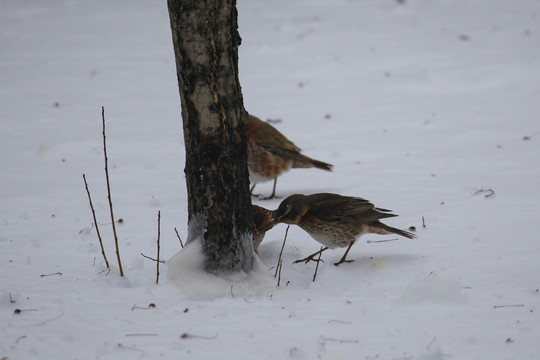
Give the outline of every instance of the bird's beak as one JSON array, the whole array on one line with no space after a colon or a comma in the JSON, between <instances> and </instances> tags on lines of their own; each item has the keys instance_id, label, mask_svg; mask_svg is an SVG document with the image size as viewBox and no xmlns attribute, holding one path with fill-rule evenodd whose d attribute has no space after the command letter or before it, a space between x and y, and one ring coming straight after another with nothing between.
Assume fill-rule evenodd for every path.
<instances>
[{"instance_id":1,"label":"bird's beak","mask_svg":"<svg viewBox=\"0 0 540 360\"><path fill-rule=\"evenodd\" d=\"M262 227L259 233L265 232L269 230L273 227L279 223L279 220L275 217L271 219L269 223L268 223Z\"/></svg>"}]
</instances>

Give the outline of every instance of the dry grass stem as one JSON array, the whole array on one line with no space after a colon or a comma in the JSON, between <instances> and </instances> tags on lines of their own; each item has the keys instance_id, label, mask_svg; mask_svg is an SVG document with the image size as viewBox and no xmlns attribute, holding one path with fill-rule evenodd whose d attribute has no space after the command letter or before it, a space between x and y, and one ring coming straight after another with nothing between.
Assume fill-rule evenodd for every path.
<instances>
[{"instance_id":1,"label":"dry grass stem","mask_svg":"<svg viewBox=\"0 0 540 360\"><path fill-rule=\"evenodd\" d=\"M83 178L91 209L95 227L96 227L96 231L99 241L102 253L107 269L110 269L110 266L106 256L103 244L98 225L90 193L86 179L85 174L83 174Z\"/></svg>"},{"instance_id":2,"label":"dry grass stem","mask_svg":"<svg viewBox=\"0 0 540 360\"><path fill-rule=\"evenodd\" d=\"M118 240L115 223L113 208L111 196L110 183L108 169L108 160L106 146L106 139L105 122L104 107L102 107L102 127L103 143L105 166L105 171L107 187L109 206L112 225L115 243L117 258L120 274L124 278L124 274L120 256Z\"/></svg>"},{"instance_id":3,"label":"dry grass stem","mask_svg":"<svg viewBox=\"0 0 540 360\"><path fill-rule=\"evenodd\" d=\"M175 227L174 231L175 230L177 237L178 238L182 249L184 248L184 245L177 229Z\"/></svg>"}]
</instances>

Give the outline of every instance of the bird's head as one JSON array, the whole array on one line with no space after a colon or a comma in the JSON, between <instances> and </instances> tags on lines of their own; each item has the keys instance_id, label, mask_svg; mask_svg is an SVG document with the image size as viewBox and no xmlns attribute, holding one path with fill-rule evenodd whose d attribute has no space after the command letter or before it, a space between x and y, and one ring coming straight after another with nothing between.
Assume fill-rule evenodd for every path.
<instances>
[{"instance_id":1,"label":"bird's head","mask_svg":"<svg viewBox=\"0 0 540 360\"><path fill-rule=\"evenodd\" d=\"M281 202L281 203L277 209L273 211L273 216L269 223L262 228L265 229L269 229L278 224L279 223L294 224L298 224L300 221L302 216L306 213L307 209L305 205L303 200L305 196L300 194L296 194L290 196Z\"/></svg>"}]
</instances>

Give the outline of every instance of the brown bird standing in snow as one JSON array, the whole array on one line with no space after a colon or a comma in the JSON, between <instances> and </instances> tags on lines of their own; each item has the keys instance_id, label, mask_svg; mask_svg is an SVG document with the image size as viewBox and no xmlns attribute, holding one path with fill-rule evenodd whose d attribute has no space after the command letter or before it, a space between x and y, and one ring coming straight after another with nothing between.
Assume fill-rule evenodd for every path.
<instances>
[{"instance_id":1,"label":"brown bird standing in snow","mask_svg":"<svg viewBox=\"0 0 540 360\"><path fill-rule=\"evenodd\" d=\"M377 208L367 200L362 198L345 196L329 193L320 193L310 195L294 194L282 201L277 210L273 211L273 218L263 229L269 229L279 223L293 224L297 225L307 232L317 241L326 247L303 259L297 261L294 263L316 261L315 257L324 251L330 249L347 247L346 251L340 261L333 265L338 265L345 262L349 262L353 260L346 260L346 257L357 238L366 233L385 234L397 234L411 239L417 236L409 232L388 226L379 221L380 219L398 216L385 209Z\"/></svg>"},{"instance_id":2,"label":"brown bird standing in snow","mask_svg":"<svg viewBox=\"0 0 540 360\"><path fill-rule=\"evenodd\" d=\"M299 148L269 123L263 121L253 115L249 115L245 124L246 128L248 167L250 175L250 180L253 185L250 191L253 191L256 183L274 180L273 190L271 195L266 199L271 199L275 197L276 184L278 176L292 168L309 168L314 167L325 170L331 171L332 165L316 160L310 158L301 154Z\"/></svg>"}]
</instances>

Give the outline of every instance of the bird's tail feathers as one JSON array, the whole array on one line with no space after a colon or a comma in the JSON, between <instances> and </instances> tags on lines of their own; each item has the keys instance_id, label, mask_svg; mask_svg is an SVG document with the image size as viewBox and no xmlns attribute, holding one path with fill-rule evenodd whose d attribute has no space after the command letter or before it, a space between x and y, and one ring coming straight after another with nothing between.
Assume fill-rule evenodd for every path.
<instances>
[{"instance_id":1,"label":"bird's tail feathers","mask_svg":"<svg viewBox=\"0 0 540 360\"><path fill-rule=\"evenodd\" d=\"M298 154L302 157L294 160L292 167L295 168L306 168L315 167L324 170L328 171L332 171L332 169L333 165L320 161L310 158L301 154Z\"/></svg>"},{"instance_id":2,"label":"bird's tail feathers","mask_svg":"<svg viewBox=\"0 0 540 360\"><path fill-rule=\"evenodd\" d=\"M374 227L376 227L378 231L373 231L373 232L381 234L389 234L391 233L399 235L410 239L414 239L417 238L417 235L411 232L391 227L380 222ZM373 230L374 226L372 226Z\"/></svg>"}]
</instances>

